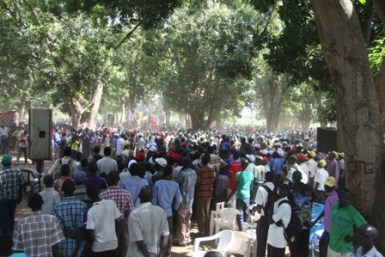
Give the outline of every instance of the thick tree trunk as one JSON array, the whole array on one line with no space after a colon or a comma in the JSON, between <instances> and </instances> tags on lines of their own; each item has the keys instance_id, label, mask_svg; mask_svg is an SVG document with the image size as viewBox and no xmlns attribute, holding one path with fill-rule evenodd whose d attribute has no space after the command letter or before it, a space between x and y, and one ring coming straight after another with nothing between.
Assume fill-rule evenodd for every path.
<instances>
[{"instance_id":1,"label":"thick tree trunk","mask_svg":"<svg viewBox=\"0 0 385 257\"><path fill-rule=\"evenodd\" d=\"M72 123L72 127L76 128L80 125L80 121L83 114L85 110L84 109L78 101L74 99L73 99L69 101L69 105L70 115Z\"/></svg>"},{"instance_id":2,"label":"thick tree trunk","mask_svg":"<svg viewBox=\"0 0 385 257\"><path fill-rule=\"evenodd\" d=\"M90 115L88 125L89 127L94 128L95 126L95 124L96 116L99 110L101 102L103 91L103 84L99 81L94 93L91 105L90 111Z\"/></svg>"},{"instance_id":3,"label":"thick tree trunk","mask_svg":"<svg viewBox=\"0 0 385 257\"><path fill-rule=\"evenodd\" d=\"M262 85L261 92L262 93L263 109L265 115L267 131L270 132L274 132L278 129L279 118L281 109L282 99L282 88L281 83L277 82L277 78L274 73L269 72L269 77L266 84Z\"/></svg>"},{"instance_id":4,"label":"thick tree trunk","mask_svg":"<svg viewBox=\"0 0 385 257\"><path fill-rule=\"evenodd\" d=\"M375 82L376 87L378 94L378 98L380 106L380 110L382 123L383 128L385 128L385 59L384 59L380 70L376 77Z\"/></svg>"},{"instance_id":5,"label":"thick tree trunk","mask_svg":"<svg viewBox=\"0 0 385 257\"><path fill-rule=\"evenodd\" d=\"M17 105L17 106L18 111L17 109L18 116L18 122L23 121L25 118L25 107L24 103L21 103Z\"/></svg>"},{"instance_id":6,"label":"thick tree trunk","mask_svg":"<svg viewBox=\"0 0 385 257\"><path fill-rule=\"evenodd\" d=\"M385 250L385 240L384 236L385 224L385 197L383 197L384 186L383 166L384 146L379 106L374 83L369 65L366 45L361 30L358 18L351 0L312 0L317 27L325 59L328 66L335 92L337 107L337 115L343 130L344 147L347 166L348 186L354 194L354 204L368 220L381 230L381 237L378 241Z\"/></svg>"}]
</instances>

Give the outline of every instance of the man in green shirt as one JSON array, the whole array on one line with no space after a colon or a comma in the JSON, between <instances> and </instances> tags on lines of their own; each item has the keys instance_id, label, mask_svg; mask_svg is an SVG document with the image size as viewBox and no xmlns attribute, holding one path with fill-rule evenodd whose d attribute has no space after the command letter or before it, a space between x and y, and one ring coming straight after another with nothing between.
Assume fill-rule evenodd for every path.
<instances>
[{"instance_id":1,"label":"man in green shirt","mask_svg":"<svg viewBox=\"0 0 385 257\"><path fill-rule=\"evenodd\" d=\"M352 242L354 230L354 227L359 228L367 224L367 222L358 211L351 204L352 199L352 195L350 191L346 189L347 190L342 190L338 193L339 197L339 201L333 206L332 213L332 221L330 234L330 238L327 257L350 257L353 249Z\"/></svg>"}]
</instances>

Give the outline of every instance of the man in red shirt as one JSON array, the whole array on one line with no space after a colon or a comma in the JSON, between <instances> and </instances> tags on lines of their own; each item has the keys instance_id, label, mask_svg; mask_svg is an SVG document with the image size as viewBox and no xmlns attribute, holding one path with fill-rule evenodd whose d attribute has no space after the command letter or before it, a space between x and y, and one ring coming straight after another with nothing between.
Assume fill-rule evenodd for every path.
<instances>
[{"instance_id":1,"label":"man in red shirt","mask_svg":"<svg viewBox=\"0 0 385 257\"><path fill-rule=\"evenodd\" d=\"M210 161L210 154L207 153L202 156L201 162L202 166L197 170L197 178L195 196L196 194L196 208L198 228L200 234L204 235L208 235L210 216L210 203L212 196L213 185L215 178L215 173L213 169L208 164Z\"/></svg>"},{"instance_id":2,"label":"man in red shirt","mask_svg":"<svg viewBox=\"0 0 385 257\"><path fill-rule=\"evenodd\" d=\"M235 182L236 174L241 170L240 153L237 151L236 150L233 154L233 160L230 165L229 168L229 179L227 188L227 194L229 197L232 191L235 187ZM231 207L235 208L236 197L235 193L229 200L228 203Z\"/></svg>"}]
</instances>

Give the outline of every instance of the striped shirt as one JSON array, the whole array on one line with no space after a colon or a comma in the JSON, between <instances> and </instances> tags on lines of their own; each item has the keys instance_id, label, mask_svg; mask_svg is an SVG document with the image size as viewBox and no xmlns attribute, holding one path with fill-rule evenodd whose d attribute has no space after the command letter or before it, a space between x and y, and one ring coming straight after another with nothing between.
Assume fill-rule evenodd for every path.
<instances>
[{"instance_id":1,"label":"striped shirt","mask_svg":"<svg viewBox=\"0 0 385 257\"><path fill-rule=\"evenodd\" d=\"M20 169L11 167L4 167L0 172L0 199L11 199L15 200L18 199L20 188L24 183L24 180L22 175Z\"/></svg>"},{"instance_id":2,"label":"striped shirt","mask_svg":"<svg viewBox=\"0 0 385 257\"><path fill-rule=\"evenodd\" d=\"M64 240L64 235L61 228L59 220L52 215L43 214L39 211L32 214L32 215L20 220L16 228L13 238L14 245L13 246L13 250L20 251L24 251L30 257L53 257L52 246L55 245Z\"/></svg>"},{"instance_id":3,"label":"striped shirt","mask_svg":"<svg viewBox=\"0 0 385 257\"><path fill-rule=\"evenodd\" d=\"M197 172L196 192L196 196L198 197L205 198L210 198L212 197L212 193L213 185L215 179L215 175L214 170L207 165L205 165L198 169Z\"/></svg>"}]
</instances>

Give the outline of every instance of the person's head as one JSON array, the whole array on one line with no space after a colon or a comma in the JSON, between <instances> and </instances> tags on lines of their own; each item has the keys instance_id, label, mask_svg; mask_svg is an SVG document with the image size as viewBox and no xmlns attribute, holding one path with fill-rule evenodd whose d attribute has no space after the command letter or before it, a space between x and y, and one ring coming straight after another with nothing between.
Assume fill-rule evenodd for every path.
<instances>
[{"instance_id":1,"label":"person's head","mask_svg":"<svg viewBox=\"0 0 385 257\"><path fill-rule=\"evenodd\" d=\"M72 153L71 147L68 146L64 148L63 152L63 156L70 157L71 155L71 151Z\"/></svg>"},{"instance_id":2,"label":"person's head","mask_svg":"<svg viewBox=\"0 0 385 257\"><path fill-rule=\"evenodd\" d=\"M61 190L66 197L68 196L72 196L75 190L75 185L74 181L70 180L71 179L67 179L62 183Z\"/></svg>"},{"instance_id":3,"label":"person's head","mask_svg":"<svg viewBox=\"0 0 385 257\"><path fill-rule=\"evenodd\" d=\"M279 198L281 198L285 197L289 194L290 186L290 181L288 180L284 180L280 185L278 189L278 194Z\"/></svg>"},{"instance_id":4,"label":"person's head","mask_svg":"<svg viewBox=\"0 0 385 257\"><path fill-rule=\"evenodd\" d=\"M249 161L248 160L243 158L241 161L241 170L245 170L249 164Z\"/></svg>"},{"instance_id":5,"label":"person's head","mask_svg":"<svg viewBox=\"0 0 385 257\"><path fill-rule=\"evenodd\" d=\"M107 177L107 181L109 186L116 186L118 184L120 177L119 178L119 173L117 171L113 171L109 173Z\"/></svg>"},{"instance_id":6,"label":"person's head","mask_svg":"<svg viewBox=\"0 0 385 257\"><path fill-rule=\"evenodd\" d=\"M53 176L48 174L44 176L43 181L44 184L46 188L49 188L53 186Z\"/></svg>"},{"instance_id":7,"label":"person's head","mask_svg":"<svg viewBox=\"0 0 385 257\"><path fill-rule=\"evenodd\" d=\"M265 178L266 182L273 182L275 177L274 172L270 171L269 171L265 173Z\"/></svg>"},{"instance_id":8,"label":"person's head","mask_svg":"<svg viewBox=\"0 0 385 257\"><path fill-rule=\"evenodd\" d=\"M210 162L211 158L209 153L205 153L202 157L202 160L201 158L202 165L206 165Z\"/></svg>"},{"instance_id":9,"label":"person's head","mask_svg":"<svg viewBox=\"0 0 385 257\"><path fill-rule=\"evenodd\" d=\"M353 197L351 191L347 189L343 189L338 192L339 202L339 208L342 208L350 204L351 204L352 200Z\"/></svg>"},{"instance_id":10,"label":"person's head","mask_svg":"<svg viewBox=\"0 0 385 257\"><path fill-rule=\"evenodd\" d=\"M163 170L167 164L167 160L165 158L159 157L161 158L155 158L155 166L156 170Z\"/></svg>"},{"instance_id":11,"label":"person's head","mask_svg":"<svg viewBox=\"0 0 385 257\"><path fill-rule=\"evenodd\" d=\"M318 161L317 167L320 168L325 168L325 167L327 164L327 162L323 159L322 159Z\"/></svg>"},{"instance_id":12,"label":"person's head","mask_svg":"<svg viewBox=\"0 0 385 257\"><path fill-rule=\"evenodd\" d=\"M66 177L70 176L70 166L67 164L63 164L61 167L61 174L62 176L66 176Z\"/></svg>"},{"instance_id":13,"label":"person's head","mask_svg":"<svg viewBox=\"0 0 385 257\"><path fill-rule=\"evenodd\" d=\"M335 178L332 176L328 176L330 177L327 177L325 181L324 186L325 191L329 193L330 192L332 192L335 188L337 183Z\"/></svg>"},{"instance_id":14,"label":"person's head","mask_svg":"<svg viewBox=\"0 0 385 257\"><path fill-rule=\"evenodd\" d=\"M12 165L12 156L8 154L6 154L2 157L2 161L1 162L4 167L8 167Z\"/></svg>"},{"instance_id":15,"label":"person's head","mask_svg":"<svg viewBox=\"0 0 385 257\"><path fill-rule=\"evenodd\" d=\"M88 186L87 185L86 192L87 196L92 200L90 201L96 202L94 201L99 201L99 193L100 189L99 188L96 184L92 184Z\"/></svg>"},{"instance_id":16,"label":"person's head","mask_svg":"<svg viewBox=\"0 0 385 257\"><path fill-rule=\"evenodd\" d=\"M12 239L12 235L10 234L1 234L0 237L0 256L7 256L11 255L12 251L13 242Z\"/></svg>"},{"instance_id":17,"label":"person's head","mask_svg":"<svg viewBox=\"0 0 385 257\"><path fill-rule=\"evenodd\" d=\"M132 163L129 167L130 174L133 176L138 176L139 174L139 170L138 165L135 161L134 163Z\"/></svg>"},{"instance_id":18,"label":"person's head","mask_svg":"<svg viewBox=\"0 0 385 257\"><path fill-rule=\"evenodd\" d=\"M191 168L192 161L190 157L185 157L184 159L183 157L182 164L183 168Z\"/></svg>"},{"instance_id":19,"label":"person's head","mask_svg":"<svg viewBox=\"0 0 385 257\"><path fill-rule=\"evenodd\" d=\"M291 155L288 159L288 163L291 165L295 164L297 161L297 157L295 155Z\"/></svg>"},{"instance_id":20,"label":"person's head","mask_svg":"<svg viewBox=\"0 0 385 257\"><path fill-rule=\"evenodd\" d=\"M233 159L236 160L240 158L240 152L239 151L235 151L233 154Z\"/></svg>"},{"instance_id":21,"label":"person's head","mask_svg":"<svg viewBox=\"0 0 385 257\"><path fill-rule=\"evenodd\" d=\"M300 183L302 179L302 175L300 171L297 170L293 172L292 179L294 184L296 184Z\"/></svg>"},{"instance_id":22,"label":"person's head","mask_svg":"<svg viewBox=\"0 0 385 257\"><path fill-rule=\"evenodd\" d=\"M80 161L81 167L85 169L87 169L88 165L88 163L89 163L87 158L83 157Z\"/></svg>"},{"instance_id":23,"label":"person's head","mask_svg":"<svg viewBox=\"0 0 385 257\"><path fill-rule=\"evenodd\" d=\"M163 171L163 178L172 178L172 175L173 169L171 165L166 165Z\"/></svg>"},{"instance_id":24,"label":"person's head","mask_svg":"<svg viewBox=\"0 0 385 257\"><path fill-rule=\"evenodd\" d=\"M40 194L36 193L32 193L28 199L28 207L30 207L32 211L40 211L44 202Z\"/></svg>"},{"instance_id":25,"label":"person's head","mask_svg":"<svg viewBox=\"0 0 385 257\"><path fill-rule=\"evenodd\" d=\"M152 198L152 190L151 186L143 186L140 191L139 196L140 199L142 203L149 202L151 202Z\"/></svg>"},{"instance_id":26,"label":"person's head","mask_svg":"<svg viewBox=\"0 0 385 257\"><path fill-rule=\"evenodd\" d=\"M90 161L92 162L89 162L88 167L87 166L88 172L92 175L96 175L98 171L98 169L97 165L94 161Z\"/></svg>"},{"instance_id":27,"label":"person's head","mask_svg":"<svg viewBox=\"0 0 385 257\"><path fill-rule=\"evenodd\" d=\"M336 159L337 155L338 154L334 151L333 151L329 153L327 157L329 160L333 160Z\"/></svg>"},{"instance_id":28,"label":"person's head","mask_svg":"<svg viewBox=\"0 0 385 257\"><path fill-rule=\"evenodd\" d=\"M112 147L105 147L103 152L104 154L104 156L110 156L112 151L111 148Z\"/></svg>"},{"instance_id":29,"label":"person's head","mask_svg":"<svg viewBox=\"0 0 385 257\"><path fill-rule=\"evenodd\" d=\"M99 154L101 149L99 145L95 145L93 148L93 150L92 150L94 154Z\"/></svg>"},{"instance_id":30,"label":"person's head","mask_svg":"<svg viewBox=\"0 0 385 257\"><path fill-rule=\"evenodd\" d=\"M223 257L222 253L214 251L209 251L205 253L203 257Z\"/></svg>"},{"instance_id":31,"label":"person's head","mask_svg":"<svg viewBox=\"0 0 385 257\"><path fill-rule=\"evenodd\" d=\"M379 233L377 229L373 226L368 224L360 228L358 237L358 241L359 245L363 247L366 251L370 250L374 245L374 243L378 237Z\"/></svg>"}]
</instances>

